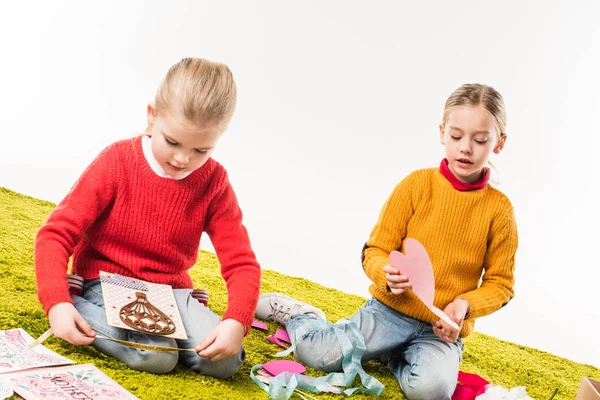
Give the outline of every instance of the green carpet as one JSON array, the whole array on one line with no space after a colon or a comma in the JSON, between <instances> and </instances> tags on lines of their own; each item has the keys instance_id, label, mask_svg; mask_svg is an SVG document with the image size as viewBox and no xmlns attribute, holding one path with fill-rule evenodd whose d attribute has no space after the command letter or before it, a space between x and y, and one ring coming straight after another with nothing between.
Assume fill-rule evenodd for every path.
<instances>
[{"instance_id":1,"label":"green carpet","mask_svg":"<svg viewBox=\"0 0 600 400\"><path fill-rule=\"evenodd\" d=\"M48 328L48 323L37 300L33 264L33 246L36 232L46 219L54 204L19 194L0 187L0 329L23 328L36 338ZM92 347L76 347L55 338L48 339L46 347L79 363L92 363L140 399L266 399L267 395L250 380L249 373L251 366L273 360L279 348L266 341L266 332L253 329L244 342L248 357L240 371L229 380L223 381L197 375L179 367L168 375L156 376L131 370L121 363L96 352ZM573 399L583 375L600 379L600 370L594 367L580 364L537 350L501 341L489 336L475 333L467 339L461 370L478 374L492 382L507 388L526 386L529 395L536 399L548 399L555 387L560 389L555 399ZM320 307L327 313L329 320L334 321L352 315L364 302L363 298L324 287L307 280L289 277L266 269L263 273L262 292L279 291ZM210 307L220 315L224 311L227 298L215 255L202 250L197 265L191 271L196 286L210 290ZM383 365L370 361L364 369L385 384L382 399L403 399L396 381ZM354 395L356 399L376 398L370 395ZM338 396L317 394L318 398L329 399ZM309 369L308 374L315 376L320 374ZM269 324L273 334L276 325Z\"/></svg>"}]
</instances>

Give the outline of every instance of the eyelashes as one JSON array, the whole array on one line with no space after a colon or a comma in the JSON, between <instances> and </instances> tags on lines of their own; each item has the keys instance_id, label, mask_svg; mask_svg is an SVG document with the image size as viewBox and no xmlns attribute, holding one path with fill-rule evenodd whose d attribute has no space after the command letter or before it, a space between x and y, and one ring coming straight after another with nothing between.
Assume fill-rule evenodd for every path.
<instances>
[{"instance_id":1,"label":"eyelashes","mask_svg":"<svg viewBox=\"0 0 600 400\"><path fill-rule=\"evenodd\" d=\"M171 141L166 138L164 138L167 144L170 146L174 147L178 146L178 143L174 142ZM194 149L194 151L198 154L202 155L207 154L207 152L206 150Z\"/></svg>"},{"instance_id":2,"label":"eyelashes","mask_svg":"<svg viewBox=\"0 0 600 400\"><path fill-rule=\"evenodd\" d=\"M458 137L451 135L450 136L453 140L458 141L462 139L462 137ZM475 140L475 142L481 145L486 144L487 142L487 140L483 141Z\"/></svg>"}]
</instances>

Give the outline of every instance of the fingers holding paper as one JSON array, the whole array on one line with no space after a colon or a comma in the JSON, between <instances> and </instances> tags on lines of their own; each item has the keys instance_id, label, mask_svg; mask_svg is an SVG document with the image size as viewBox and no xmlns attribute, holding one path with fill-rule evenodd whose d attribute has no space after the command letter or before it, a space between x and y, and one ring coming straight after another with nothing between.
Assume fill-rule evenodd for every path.
<instances>
[{"instance_id":1,"label":"fingers holding paper","mask_svg":"<svg viewBox=\"0 0 600 400\"><path fill-rule=\"evenodd\" d=\"M245 326L240 322L233 319L227 319L219 323L219 324L195 349L201 357L205 357L214 362L230 357L239 353L240 351L245 332Z\"/></svg>"},{"instance_id":2,"label":"fingers holding paper","mask_svg":"<svg viewBox=\"0 0 600 400\"><path fill-rule=\"evenodd\" d=\"M458 299L447 305L443 312L449 319L442 315L439 321L432 321L432 325L434 334L443 340L449 343L455 343L458 339L462 324L469 310L469 304L467 300L463 299Z\"/></svg>"},{"instance_id":3,"label":"fingers holding paper","mask_svg":"<svg viewBox=\"0 0 600 400\"><path fill-rule=\"evenodd\" d=\"M387 265L382 269L386 274L386 282L392 294L397 295L401 295L407 290L411 288L412 286L407 276L401 275L397 268Z\"/></svg>"},{"instance_id":4,"label":"fingers holding paper","mask_svg":"<svg viewBox=\"0 0 600 400\"><path fill-rule=\"evenodd\" d=\"M50 326L54 335L75 345L89 345L95 341L95 333L89 325L71 303L64 302L56 304L49 309L48 318Z\"/></svg>"}]
</instances>

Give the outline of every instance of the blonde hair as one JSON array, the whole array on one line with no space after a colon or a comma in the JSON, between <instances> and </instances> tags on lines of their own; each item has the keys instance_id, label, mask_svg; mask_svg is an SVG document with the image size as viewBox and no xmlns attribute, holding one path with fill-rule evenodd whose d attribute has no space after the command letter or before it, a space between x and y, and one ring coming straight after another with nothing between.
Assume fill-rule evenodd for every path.
<instances>
[{"instance_id":1,"label":"blonde hair","mask_svg":"<svg viewBox=\"0 0 600 400\"><path fill-rule=\"evenodd\" d=\"M219 128L225 130L235 110L237 91L231 70L225 64L214 62L200 58L184 58L170 68L158 89L155 98L155 109L157 113L167 111L175 116L184 117L192 123L201 123L206 126Z\"/></svg>"},{"instance_id":2,"label":"blonde hair","mask_svg":"<svg viewBox=\"0 0 600 400\"><path fill-rule=\"evenodd\" d=\"M498 139L506 133L506 113L503 99L499 92L489 86L481 84L463 84L450 95L445 104L443 119L444 126L450 113L454 107L466 105L474 106L481 105L487 110L492 117L498 134Z\"/></svg>"}]
</instances>

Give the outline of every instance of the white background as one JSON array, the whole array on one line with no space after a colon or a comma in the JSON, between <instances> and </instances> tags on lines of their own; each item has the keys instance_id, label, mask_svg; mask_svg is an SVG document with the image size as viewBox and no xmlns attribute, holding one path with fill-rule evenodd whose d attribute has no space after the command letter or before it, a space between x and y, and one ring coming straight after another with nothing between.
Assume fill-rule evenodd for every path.
<instances>
[{"instance_id":1,"label":"white background","mask_svg":"<svg viewBox=\"0 0 600 400\"><path fill-rule=\"evenodd\" d=\"M422 2L392 1L213 2L213 1L0 2L0 186L58 203L97 152L112 142L145 130L145 108L168 67L184 56L197 56L227 63L234 73L239 91L238 109L214 156L227 167L241 204L254 247L262 266L367 297L369 283L360 266L359 255L382 205L396 183L414 169L438 165L443 153L437 129L447 96L462 83L477 82L493 85L503 94L508 112L508 140L504 152L494 160L500 172L500 187L515 205L520 237L516 275L516 297L506 308L477 322L478 331L600 367L598 332L600 328L598 233L600 223L597 164L600 109L600 3L593 1Z\"/></svg>"}]
</instances>

